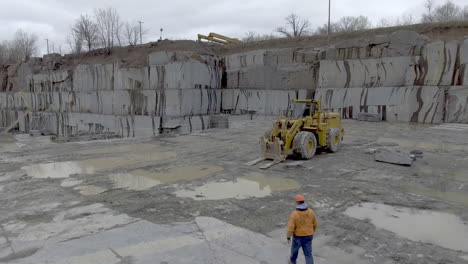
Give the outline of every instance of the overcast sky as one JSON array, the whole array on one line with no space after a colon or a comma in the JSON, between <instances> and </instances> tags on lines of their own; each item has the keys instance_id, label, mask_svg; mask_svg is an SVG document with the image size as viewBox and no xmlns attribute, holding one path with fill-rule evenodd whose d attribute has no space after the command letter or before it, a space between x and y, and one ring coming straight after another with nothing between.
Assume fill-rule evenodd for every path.
<instances>
[{"instance_id":1,"label":"overcast sky","mask_svg":"<svg viewBox=\"0 0 468 264\"><path fill-rule=\"evenodd\" d=\"M240 38L244 36L247 31L254 31L260 33L272 33L273 29L284 24L284 17L293 12L304 18L308 18L314 28L327 22L328 0L164 0L52 0L0 0L0 40L13 39L14 32L20 28L28 32L35 32L39 37L41 53L45 51L45 38L49 38L53 44L62 46L65 51L68 47L65 40L71 25L76 18L85 13L92 14L94 8L115 7L123 20L134 21L142 20L149 33L145 40L149 41L158 39L160 27L164 28L164 38L181 39L195 39L198 33L206 34L213 32ZM383 17L394 19L404 14L411 14L418 21L424 9L424 0L332 0L332 20L336 20L343 16L354 16L363 15L369 17L375 25ZM466 5L468 0L452 0L459 5ZM443 4L446 0L435 0L436 4Z\"/></svg>"}]
</instances>

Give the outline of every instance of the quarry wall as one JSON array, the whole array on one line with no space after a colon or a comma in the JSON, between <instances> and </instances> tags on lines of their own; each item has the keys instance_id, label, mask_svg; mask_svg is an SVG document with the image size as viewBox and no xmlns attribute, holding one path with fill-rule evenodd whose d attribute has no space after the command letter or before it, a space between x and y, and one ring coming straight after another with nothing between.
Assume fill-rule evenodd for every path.
<instances>
[{"instance_id":1,"label":"quarry wall","mask_svg":"<svg viewBox=\"0 0 468 264\"><path fill-rule=\"evenodd\" d=\"M468 123L468 39L461 41L432 41L423 35L410 31L398 31L390 34L344 41L326 48L303 48L257 49L243 52L209 55L191 51L161 51L150 53L144 67L130 67L120 61L100 64L81 63L70 67L62 67L55 65L60 56L50 56L0 68L0 127L16 126L21 132L36 129L60 135L65 135L82 131L94 132L111 131L125 137L150 136L173 130L185 132L205 129L218 123L220 114L256 116L278 115L290 110L292 99L315 98L321 100L324 110L340 112L343 118L357 118L359 113L374 113L382 120L404 122L435 123L447 122Z\"/></svg>"}]
</instances>

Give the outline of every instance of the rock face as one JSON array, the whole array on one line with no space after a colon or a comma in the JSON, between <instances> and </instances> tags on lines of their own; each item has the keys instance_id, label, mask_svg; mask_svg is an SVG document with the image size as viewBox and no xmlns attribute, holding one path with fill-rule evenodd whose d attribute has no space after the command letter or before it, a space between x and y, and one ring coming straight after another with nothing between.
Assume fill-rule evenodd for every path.
<instances>
[{"instance_id":1,"label":"rock face","mask_svg":"<svg viewBox=\"0 0 468 264\"><path fill-rule=\"evenodd\" d=\"M209 128L213 116L222 113L253 116L283 114L291 110L293 99L315 98L320 99L325 110L340 112L343 118L358 119L359 115L387 121L430 123L454 122L468 123L468 39L461 41L431 41L426 37L411 31L398 31L390 34L344 41L328 48L300 48L262 49L225 55L206 55L188 51L160 51L149 54L146 67L129 67L121 62L106 62L102 64L79 64L72 67L61 67L60 57L56 54L6 67L0 68L0 127L14 126L21 131L40 130L63 136L80 131L93 132L110 131L125 137L157 135L166 128L187 132Z\"/></svg>"}]
</instances>

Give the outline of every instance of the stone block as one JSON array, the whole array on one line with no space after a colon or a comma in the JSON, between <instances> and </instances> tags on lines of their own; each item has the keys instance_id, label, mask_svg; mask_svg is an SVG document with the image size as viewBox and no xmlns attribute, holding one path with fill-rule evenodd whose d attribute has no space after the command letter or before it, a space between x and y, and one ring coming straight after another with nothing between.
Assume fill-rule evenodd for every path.
<instances>
[{"instance_id":1,"label":"stone block","mask_svg":"<svg viewBox=\"0 0 468 264\"><path fill-rule=\"evenodd\" d=\"M455 41L443 42L445 41L436 41L428 44L424 46L422 54L413 67L415 71L408 71L406 85L412 85L438 86L441 85L452 85L458 48L458 43Z\"/></svg>"},{"instance_id":2,"label":"stone block","mask_svg":"<svg viewBox=\"0 0 468 264\"><path fill-rule=\"evenodd\" d=\"M74 69L73 78L73 91L95 91L110 90L114 90L115 68L119 66L112 64L80 64Z\"/></svg>"},{"instance_id":3,"label":"stone block","mask_svg":"<svg viewBox=\"0 0 468 264\"><path fill-rule=\"evenodd\" d=\"M448 91L448 95L446 109L447 109L446 114L446 118L445 122L450 123L468 123L468 86L459 86L455 87L450 87Z\"/></svg>"},{"instance_id":4,"label":"stone block","mask_svg":"<svg viewBox=\"0 0 468 264\"><path fill-rule=\"evenodd\" d=\"M381 115L377 113L359 113L357 119L360 121L374 122L378 122L382 121L381 119Z\"/></svg>"},{"instance_id":5,"label":"stone block","mask_svg":"<svg viewBox=\"0 0 468 264\"><path fill-rule=\"evenodd\" d=\"M413 159L411 159L409 154L400 153L396 152L393 152L382 150L374 154L374 159L379 162L389 163L392 164L406 166L411 166L413 162Z\"/></svg>"},{"instance_id":6,"label":"stone block","mask_svg":"<svg viewBox=\"0 0 468 264\"><path fill-rule=\"evenodd\" d=\"M317 75L315 69L309 65L305 64L291 64L279 67L272 66L254 67L249 67L243 68L237 71L227 71L227 87L233 89L237 88L275 90L294 90L305 89L314 90L316 86L316 81Z\"/></svg>"},{"instance_id":7,"label":"stone block","mask_svg":"<svg viewBox=\"0 0 468 264\"><path fill-rule=\"evenodd\" d=\"M149 78L148 76L149 72L149 67L143 67L141 68L120 68L116 69L115 74L115 90L145 90L150 89Z\"/></svg>"},{"instance_id":8,"label":"stone block","mask_svg":"<svg viewBox=\"0 0 468 264\"><path fill-rule=\"evenodd\" d=\"M357 118L359 113L363 112L368 113L380 114L380 120L406 122L435 123L439 123L443 122L445 98L444 90L438 87L430 86L415 86L411 87L391 87L369 88L341 88L317 89L315 98L321 100L324 109L342 113L342 118Z\"/></svg>"},{"instance_id":9,"label":"stone block","mask_svg":"<svg viewBox=\"0 0 468 264\"><path fill-rule=\"evenodd\" d=\"M320 61L320 70L318 80L318 87L323 88L372 87L395 86L403 86L405 83L407 72L410 68L410 65L414 64L414 57L387 57L389 58L376 59L354 60L324 60Z\"/></svg>"},{"instance_id":10,"label":"stone block","mask_svg":"<svg viewBox=\"0 0 468 264\"><path fill-rule=\"evenodd\" d=\"M264 59L265 56L267 51L262 49L258 50L257 50L229 55L226 56L226 66L227 70L238 70L242 68L254 66L264 66L266 65Z\"/></svg>"},{"instance_id":11,"label":"stone block","mask_svg":"<svg viewBox=\"0 0 468 264\"><path fill-rule=\"evenodd\" d=\"M221 87L221 76L222 72L221 68L214 64L209 65L196 60L190 60L185 62L173 62L169 63L164 66L151 66L150 71L150 89L161 89L208 88L217 88Z\"/></svg>"},{"instance_id":12,"label":"stone block","mask_svg":"<svg viewBox=\"0 0 468 264\"><path fill-rule=\"evenodd\" d=\"M297 99L304 99L308 96L306 90L295 91L271 90L235 89L224 89L222 95L222 111L239 114L242 112L247 113L250 111L254 111L259 115L278 115L286 113L286 111L291 110L292 106L292 100Z\"/></svg>"}]
</instances>

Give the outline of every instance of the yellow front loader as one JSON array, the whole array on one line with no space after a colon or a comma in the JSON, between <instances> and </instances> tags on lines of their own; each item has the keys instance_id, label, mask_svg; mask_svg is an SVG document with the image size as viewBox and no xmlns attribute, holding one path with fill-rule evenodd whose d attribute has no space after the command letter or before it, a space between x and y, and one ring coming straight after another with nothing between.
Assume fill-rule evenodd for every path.
<instances>
[{"instance_id":1,"label":"yellow front loader","mask_svg":"<svg viewBox=\"0 0 468 264\"><path fill-rule=\"evenodd\" d=\"M322 112L321 105L319 100L294 100L294 109L289 117L283 117L275 121L272 128L267 130L264 136L260 138L260 144L261 158L245 164L251 166L265 160L272 160L274 161L259 168L265 169L270 167L287 159L288 156L294 156L300 159L311 159L315 155L317 148L321 148L331 152L337 152L345 134L345 132L341 125L340 113L326 112Z\"/></svg>"}]
</instances>

